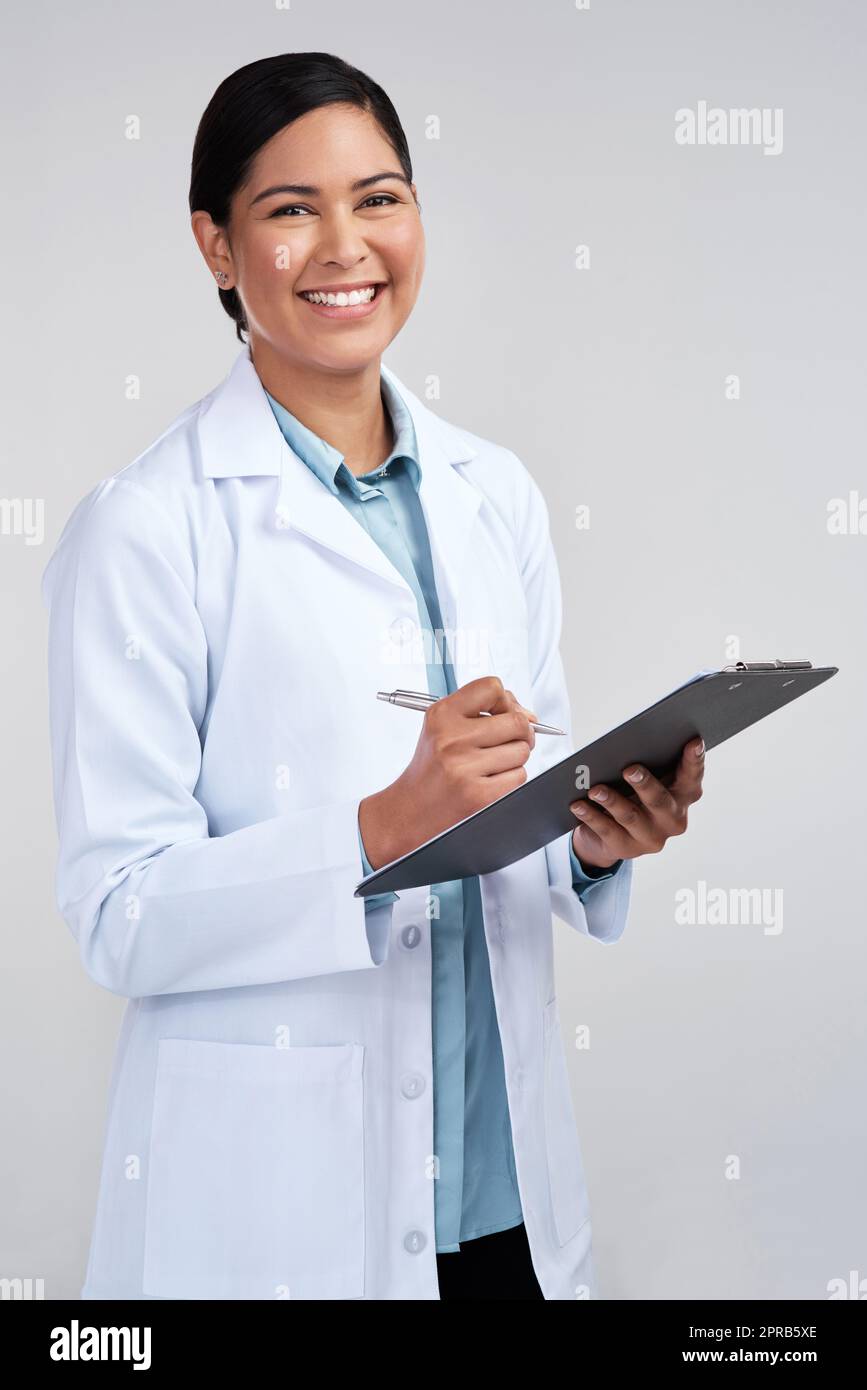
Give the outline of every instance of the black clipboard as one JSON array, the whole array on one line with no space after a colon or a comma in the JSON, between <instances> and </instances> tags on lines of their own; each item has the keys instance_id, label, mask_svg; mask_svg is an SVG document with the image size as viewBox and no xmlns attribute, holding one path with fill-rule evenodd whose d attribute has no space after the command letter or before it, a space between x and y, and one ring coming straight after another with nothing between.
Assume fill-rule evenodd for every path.
<instances>
[{"instance_id":1,"label":"black clipboard","mask_svg":"<svg viewBox=\"0 0 867 1390\"><path fill-rule=\"evenodd\" d=\"M702 671L640 713L483 808L364 878L353 892L358 898L496 871L532 853L576 827L577 822L568 805L585 796L590 787L602 782L634 797L634 791L619 774L631 762L640 762L661 780L674 774L684 745L692 738L702 735L707 751L828 680L839 667L813 667L809 661L778 661L740 662L722 668ZM575 786L578 768L587 768L583 789Z\"/></svg>"}]
</instances>

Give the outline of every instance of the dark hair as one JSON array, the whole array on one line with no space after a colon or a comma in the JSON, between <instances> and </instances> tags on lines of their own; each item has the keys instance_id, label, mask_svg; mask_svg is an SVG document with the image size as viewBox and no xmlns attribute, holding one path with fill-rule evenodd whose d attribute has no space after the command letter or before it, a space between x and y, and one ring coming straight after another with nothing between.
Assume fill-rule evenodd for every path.
<instances>
[{"instance_id":1,"label":"dark hair","mask_svg":"<svg viewBox=\"0 0 867 1390\"><path fill-rule=\"evenodd\" d=\"M412 167L407 140L395 109L385 91L366 74L334 55L317 51L276 55L244 65L220 82L199 122L192 155L189 200L190 212L205 210L217 226L228 226L232 197L245 182L256 153L275 134L310 111L332 103L349 103L373 116L395 152L407 181L412 181ZM242 331L250 332L243 305L235 289L217 289L224 309L235 322L237 338L243 343Z\"/></svg>"}]
</instances>

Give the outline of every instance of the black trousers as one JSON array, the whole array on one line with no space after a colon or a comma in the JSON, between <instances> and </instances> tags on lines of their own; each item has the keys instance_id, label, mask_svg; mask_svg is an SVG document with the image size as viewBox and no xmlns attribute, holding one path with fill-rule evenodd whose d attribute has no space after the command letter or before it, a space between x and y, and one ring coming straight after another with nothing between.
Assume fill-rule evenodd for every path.
<instances>
[{"instance_id":1,"label":"black trousers","mask_svg":"<svg viewBox=\"0 0 867 1390\"><path fill-rule=\"evenodd\" d=\"M544 1298L533 1269L525 1227L522 1223L516 1227L464 1242L458 1252L437 1253L437 1268L441 1300L491 1299L539 1300Z\"/></svg>"}]
</instances>

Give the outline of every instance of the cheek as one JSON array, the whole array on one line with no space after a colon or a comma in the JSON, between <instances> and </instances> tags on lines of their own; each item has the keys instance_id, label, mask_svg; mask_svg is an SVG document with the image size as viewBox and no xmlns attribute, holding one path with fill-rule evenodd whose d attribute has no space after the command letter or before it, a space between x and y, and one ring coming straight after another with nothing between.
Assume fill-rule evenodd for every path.
<instances>
[{"instance_id":1,"label":"cheek","mask_svg":"<svg viewBox=\"0 0 867 1390\"><path fill-rule=\"evenodd\" d=\"M284 288L290 292L295 273L289 242L276 231L261 239L246 250L244 271L249 293L258 289L268 295L273 295Z\"/></svg>"},{"instance_id":2,"label":"cheek","mask_svg":"<svg viewBox=\"0 0 867 1390\"><path fill-rule=\"evenodd\" d=\"M396 277L420 277L424 264L424 236L419 224L406 221L395 227L388 237L383 247L383 253Z\"/></svg>"}]
</instances>

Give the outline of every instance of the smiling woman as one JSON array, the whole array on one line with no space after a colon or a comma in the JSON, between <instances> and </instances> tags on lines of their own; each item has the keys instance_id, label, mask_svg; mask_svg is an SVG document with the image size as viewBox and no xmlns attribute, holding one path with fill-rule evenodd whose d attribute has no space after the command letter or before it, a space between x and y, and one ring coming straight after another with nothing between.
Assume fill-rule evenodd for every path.
<instances>
[{"instance_id":1,"label":"smiling woman","mask_svg":"<svg viewBox=\"0 0 867 1390\"><path fill-rule=\"evenodd\" d=\"M243 67L219 86L200 122L193 153L190 194L193 233L208 264L218 278L220 299L235 323L237 336L249 333L257 373L273 396L351 459L355 473L379 461L390 442L387 418L379 399L379 357L404 324L416 302L424 270L425 242L407 142L393 105L383 90L363 73L329 54L282 55ZM322 374L329 376L328 400L321 399Z\"/></svg>"},{"instance_id":2,"label":"smiling woman","mask_svg":"<svg viewBox=\"0 0 867 1390\"><path fill-rule=\"evenodd\" d=\"M418 300L426 247L406 139L391 101L374 81L334 55L304 52L268 58L235 71L214 93L195 136L190 193L192 231L243 347L227 377L76 507L46 568L54 789L59 833L58 899L91 979L131 1000L119 1048L84 1298L570 1299L593 1287L589 1210L554 990L552 910L576 931L610 943L625 929L633 858L683 827L684 810L653 777L640 783L638 805L617 794L569 833L504 870L401 893L355 897L359 879L545 771L564 756L555 738L535 740L533 721L571 728L559 645L562 603L544 496L514 453L435 415L381 360ZM397 682L435 697L422 715L375 699Z\"/></svg>"}]
</instances>

